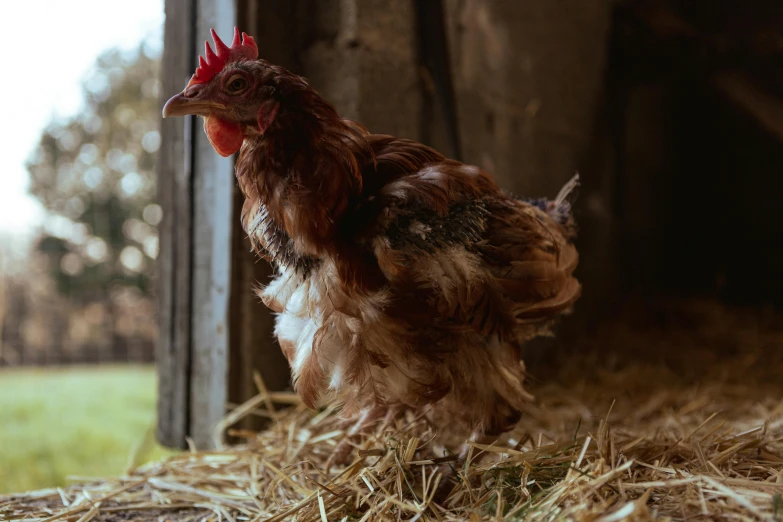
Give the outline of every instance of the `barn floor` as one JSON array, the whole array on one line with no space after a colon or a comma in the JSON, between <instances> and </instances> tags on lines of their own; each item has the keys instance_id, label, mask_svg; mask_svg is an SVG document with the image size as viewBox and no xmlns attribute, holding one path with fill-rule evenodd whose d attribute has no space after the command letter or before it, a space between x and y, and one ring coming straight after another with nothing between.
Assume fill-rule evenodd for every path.
<instances>
[{"instance_id":1,"label":"barn floor","mask_svg":"<svg viewBox=\"0 0 783 522\"><path fill-rule=\"evenodd\" d=\"M597 327L592 335L555 360L541 358L531 365L531 388L537 399L515 432L491 446L473 448L484 456L460 472L461 482L444 502L431 500L438 481L437 468L430 459L444 454L430 443L432 435L424 420L403 419L358 443L364 457L349 467L323 473L323 463L343 434L330 410L315 416L299 408L277 409L275 426L259 434L239 433L248 439L244 446L212 452L177 456L105 482L0 499L0 520L294 520L606 520L783 520L783 321L770 310L728 308L710 301L665 301L623 307L624 315ZM267 409L265 397L258 397L243 410Z\"/></svg>"}]
</instances>

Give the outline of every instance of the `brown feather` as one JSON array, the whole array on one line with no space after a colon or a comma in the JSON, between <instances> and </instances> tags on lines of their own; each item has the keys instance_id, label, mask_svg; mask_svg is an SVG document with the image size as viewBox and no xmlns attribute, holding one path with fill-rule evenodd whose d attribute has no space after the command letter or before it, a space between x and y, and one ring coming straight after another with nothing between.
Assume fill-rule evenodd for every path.
<instances>
[{"instance_id":1,"label":"brown feather","mask_svg":"<svg viewBox=\"0 0 783 522\"><path fill-rule=\"evenodd\" d=\"M511 427L531 397L524 389L524 367L520 360L521 343L539 334L576 302L582 289L573 274L579 257L571 241L573 226L568 197L577 182L570 183L553 202L526 201L500 190L487 171L446 158L438 151L411 140L372 133L357 123L344 119L301 78L278 67L266 65L263 74L272 76L279 113L264 134L246 138L236 165L237 181L245 198L241 220L255 251L278 267L278 274L260 294L265 304L278 313L277 328L279 342L294 371L294 389L311 408L327 390L333 391L346 416L394 405L439 406L470 428L496 434ZM310 346L302 329L315 333Z\"/></svg>"}]
</instances>

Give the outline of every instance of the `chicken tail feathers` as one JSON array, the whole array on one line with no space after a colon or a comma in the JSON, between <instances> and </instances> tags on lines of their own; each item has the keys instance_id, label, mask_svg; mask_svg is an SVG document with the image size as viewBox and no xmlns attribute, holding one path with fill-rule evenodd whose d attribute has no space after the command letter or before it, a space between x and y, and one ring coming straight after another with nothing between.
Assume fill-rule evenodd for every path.
<instances>
[{"instance_id":1,"label":"chicken tail feathers","mask_svg":"<svg viewBox=\"0 0 783 522\"><path fill-rule=\"evenodd\" d=\"M534 199L528 199L527 202L539 208L549 215L555 222L569 229L574 226L573 213L573 207L578 195L578 190L581 184L578 172L563 186L553 201L544 198Z\"/></svg>"},{"instance_id":2,"label":"chicken tail feathers","mask_svg":"<svg viewBox=\"0 0 783 522\"><path fill-rule=\"evenodd\" d=\"M581 185L579 173L576 173L560 190L553 203L554 207L562 209L567 213L570 214L572 207L578 196L578 190Z\"/></svg>"}]
</instances>

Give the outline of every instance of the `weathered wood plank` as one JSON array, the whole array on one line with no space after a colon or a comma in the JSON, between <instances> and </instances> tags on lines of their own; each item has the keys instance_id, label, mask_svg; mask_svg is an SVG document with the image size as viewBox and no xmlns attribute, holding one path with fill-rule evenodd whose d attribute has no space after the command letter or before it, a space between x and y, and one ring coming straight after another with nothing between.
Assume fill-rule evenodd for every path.
<instances>
[{"instance_id":1,"label":"weathered wood plank","mask_svg":"<svg viewBox=\"0 0 783 522\"><path fill-rule=\"evenodd\" d=\"M199 127L193 135L194 167L193 187L194 223L193 248L192 304L190 408L190 433L194 443L200 449L213 447L217 441L213 439L214 428L225 415L228 341L228 307L231 282L231 265L233 158L224 158L215 153L206 136ZM203 42L211 27L228 42L237 19L233 0L198 0L195 44L197 49L203 49Z\"/></svg>"},{"instance_id":2,"label":"weathered wood plank","mask_svg":"<svg viewBox=\"0 0 783 522\"><path fill-rule=\"evenodd\" d=\"M158 199L163 211L163 219L160 228L160 254L158 260L158 308L160 332L156 348L158 375L158 408L157 439L164 445L172 447L184 447L188 428L190 337L190 240L191 236L190 207L190 172L189 119L165 119L161 123L162 141L157 167L158 179ZM192 1L166 0L165 7L164 53L162 63L162 101L186 84L192 62L192 47L182 44L191 38L191 23Z\"/></svg>"},{"instance_id":3,"label":"weathered wood plank","mask_svg":"<svg viewBox=\"0 0 783 522\"><path fill-rule=\"evenodd\" d=\"M200 449L214 446L213 431L225 412L228 339L227 318L231 271L232 182L233 160L216 155L200 128L201 122L195 117L164 119L162 152L159 167L160 199L165 217L161 232L160 281L159 305L161 329L158 352L159 388L158 439L164 446L185 447L188 436ZM166 26L163 67L163 100L182 89L190 76L211 27L230 39L236 17L232 0L167 0L166 5Z\"/></svg>"}]
</instances>

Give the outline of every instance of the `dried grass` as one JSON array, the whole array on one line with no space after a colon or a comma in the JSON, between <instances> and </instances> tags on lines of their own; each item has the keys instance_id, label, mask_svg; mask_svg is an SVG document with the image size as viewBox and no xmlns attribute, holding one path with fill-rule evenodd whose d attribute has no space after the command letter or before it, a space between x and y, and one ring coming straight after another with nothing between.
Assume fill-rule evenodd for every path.
<instances>
[{"instance_id":1,"label":"dried grass","mask_svg":"<svg viewBox=\"0 0 783 522\"><path fill-rule=\"evenodd\" d=\"M474 444L468 463L457 471L458 484L444 502L432 500L445 465L444 447L456 448L460 442L434 433L426 421L409 412L367 437L356 440L355 462L346 468L324 469L325 461L345 433L331 408L315 414L298 405L293 395L265 393L234 409L223 428L245 439L243 445L214 451L186 453L134 469L118 479L83 483L70 488L0 499L0 519L49 521L126 520L334 521L437 520L564 520L608 522L622 520L783 520L783 378L783 332L765 324L771 317L730 312L718 305L690 304L658 316L648 308L633 311L635 319L617 321L598 331L588 347L580 345L556 364L535 369L533 388L538 401L525 415L518 429L490 445ZM272 427L259 433L233 431L227 426L254 412L275 418ZM631 345L644 351L618 350Z\"/></svg>"}]
</instances>

